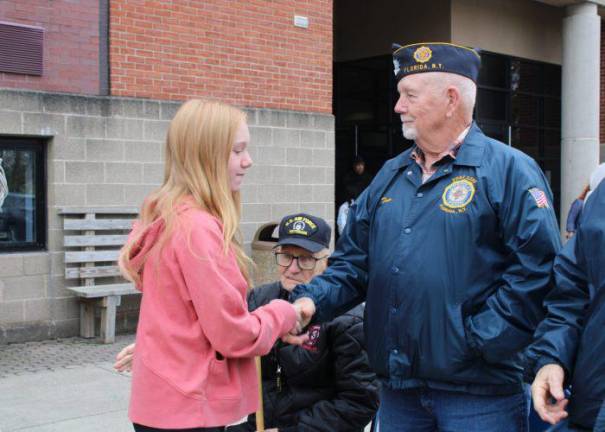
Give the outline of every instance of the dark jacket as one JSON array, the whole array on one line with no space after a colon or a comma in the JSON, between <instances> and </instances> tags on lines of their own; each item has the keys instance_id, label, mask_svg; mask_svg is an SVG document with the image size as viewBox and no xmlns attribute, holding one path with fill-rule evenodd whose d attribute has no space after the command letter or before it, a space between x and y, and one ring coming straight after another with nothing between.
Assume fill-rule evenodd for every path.
<instances>
[{"instance_id":1,"label":"dark jacket","mask_svg":"<svg viewBox=\"0 0 605 432\"><path fill-rule=\"evenodd\" d=\"M378 406L377 379L370 369L364 346L362 308L359 306L333 321L309 327L310 341L301 347L278 342L269 354L261 358L265 428L277 427L280 432L308 431L319 432L361 432L374 416ZM251 311L278 298L287 299L289 293L277 282L256 288L250 292L248 300ZM255 431L255 417L251 415L248 424L229 428L229 432Z\"/></svg>"},{"instance_id":2,"label":"dark jacket","mask_svg":"<svg viewBox=\"0 0 605 432\"><path fill-rule=\"evenodd\" d=\"M558 363L565 369L567 383L571 384L571 398L569 407L570 423L592 430L597 415L605 397L605 279L605 184L601 184L586 202L576 235L567 243L555 260L554 271L556 287L544 302L548 311L546 319L541 323L536 332L536 340L528 350L528 371L535 373L543 366L550 363Z\"/></svg>"},{"instance_id":3,"label":"dark jacket","mask_svg":"<svg viewBox=\"0 0 605 432\"><path fill-rule=\"evenodd\" d=\"M292 298L308 296L316 302L318 319L329 319L367 298L365 328L370 362L377 375L392 388L428 387L480 394L509 394L522 391L522 369L519 352L531 342L534 330L543 317L542 300L551 287L552 260L560 247L559 229L552 207L552 196L543 173L532 159L521 152L485 136L477 126L473 124L455 159L448 156L442 160L436 173L423 185L421 169L407 151L386 163L366 190L351 207L348 222L327 270L308 284L296 286Z\"/></svg>"}]
</instances>

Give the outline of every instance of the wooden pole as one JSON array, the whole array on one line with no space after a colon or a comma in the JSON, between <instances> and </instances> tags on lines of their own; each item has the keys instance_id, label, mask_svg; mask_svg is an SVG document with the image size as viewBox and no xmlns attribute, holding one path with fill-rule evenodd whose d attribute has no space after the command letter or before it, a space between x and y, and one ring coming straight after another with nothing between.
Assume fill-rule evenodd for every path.
<instances>
[{"instance_id":1,"label":"wooden pole","mask_svg":"<svg viewBox=\"0 0 605 432\"><path fill-rule=\"evenodd\" d=\"M255 356L255 362L257 371L258 381L259 403L259 408L256 414L256 428L258 432L265 432L264 419L263 398L262 381L261 360L261 356Z\"/></svg>"}]
</instances>

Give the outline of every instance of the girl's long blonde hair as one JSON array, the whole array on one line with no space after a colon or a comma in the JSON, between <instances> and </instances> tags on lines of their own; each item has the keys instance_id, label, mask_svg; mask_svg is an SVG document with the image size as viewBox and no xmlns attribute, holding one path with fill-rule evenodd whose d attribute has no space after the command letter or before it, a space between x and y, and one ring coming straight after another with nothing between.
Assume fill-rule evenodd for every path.
<instances>
[{"instance_id":1,"label":"girl's long blonde hair","mask_svg":"<svg viewBox=\"0 0 605 432\"><path fill-rule=\"evenodd\" d=\"M230 249L234 251L239 268L249 285L248 266L251 262L243 250L239 225L241 214L240 193L231 191L228 170L228 161L237 130L246 119L245 112L224 103L194 99L188 101L181 106L170 124L165 145L165 168L163 184L146 198L140 211L138 233L125 244L120 253L119 264L123 274L129 279L139 284L145 256L136 267L130 260L132 250L148 226L160 218L164 224L164 230L155 247L161 248L173 231L175 220L175 207L184 197L191 196L197 205L220 220L223 226L224 254L228 253Z\"/></svg>"}]
</instances>

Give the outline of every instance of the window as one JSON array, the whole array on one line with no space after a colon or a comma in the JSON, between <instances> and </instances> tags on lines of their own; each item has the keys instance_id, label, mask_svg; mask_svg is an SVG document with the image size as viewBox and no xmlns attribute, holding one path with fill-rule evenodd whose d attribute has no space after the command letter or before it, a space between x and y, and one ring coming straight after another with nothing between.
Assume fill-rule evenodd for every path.
<instances>
[{"instance_id":1,"label":"window","mask_svg":"<svg viewBox=\"0 0 605 432\"><path fill-rule=\"evenodd\" d=\"M0 252L31 251L46 249L46 188L45 147L43 141L34 139L24 138L0 137Z\"/></svg>"}]
</instances>

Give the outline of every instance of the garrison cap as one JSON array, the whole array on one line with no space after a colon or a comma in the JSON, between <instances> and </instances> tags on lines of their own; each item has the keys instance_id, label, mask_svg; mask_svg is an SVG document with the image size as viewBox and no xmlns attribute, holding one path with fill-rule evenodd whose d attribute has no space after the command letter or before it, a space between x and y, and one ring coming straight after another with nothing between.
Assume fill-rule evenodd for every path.
<instances>
[{"instance_id":1,"label":"garrison cap","mask_svg":"<svg viewBox=\"0 0 605 432\"><path fill-rule=\"evenodd\" d=\"M429 43L419 43L402 46L393 43L393 53L394 73L398 82L405 76L417 73L430 72L445 72L452 73L464 76L476 83L481 63L481 59L479 53L474 49L470 48L443 42L433 42Z\"/></svg>"}]
</instances>

